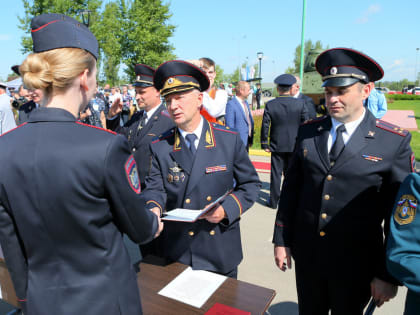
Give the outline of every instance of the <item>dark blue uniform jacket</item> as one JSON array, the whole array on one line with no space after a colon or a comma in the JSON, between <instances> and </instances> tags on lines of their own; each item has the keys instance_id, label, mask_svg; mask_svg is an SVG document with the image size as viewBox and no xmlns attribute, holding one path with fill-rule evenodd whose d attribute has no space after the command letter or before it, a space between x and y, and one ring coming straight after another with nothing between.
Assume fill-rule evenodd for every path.
<instances>
[{"instance_id":1,"label":"dark blue uniform jacket","mask_svg":"<svg viewBox=\"0 0 420 315\"><path fill-rule=\"evenodd\" d=\"M312 258L322 252L325 267L331 277L362 277L368 280L377 277L387 281L396 281L387 273L385 265L385 249L382 225L384 219L387 227L396 194L401 183L411 170L413 157L410 145L411 133L377 119L367 110L364 118L353 134L333 166L330 166L327 148L328 135L331 128L331 119L327 117L308 122L301 126L294 154L287 172L280 199L273 240L275 244L290 247L296 263L310 267Z\"/></svg>"},{"instance_id":2,"label":"dark blue uniform jacket","mask_svg":"<svg viewBox=\"0 0 420 315\"><path fill-rule=\"evenodd\" d=\"M124 127L120 127L120 119L118 118L111 120L107 120L107 128L126 136L138 167L140 180L142 184L142 190L145 186L145 179L148 173L150 166L150 153L149 146L152 141L157 137L174 126L174 124L163 104L161 104L143 128L139 129L139 124L140 120L143 115L143 111L135 113L130 120L126 123Z\"/></svg>"},{"instance_id":3,"label":"dark blue uniform jacket","mask_svg":"<svg viewBox=\"0 0 420 315\"><path fill-rule=\"evenodd\" d=\"M293 152L299 127L301 123L308 119L308 115L304 100L294 98L289 96L281 96L268 102L264 110L261 131L261 146L263 150L268 148L273 152Z\"/></svg>"},{"instance_id":4,"label":"dark blue uniform jacket","mask_svg":"<svg viewBox=\"0 0 420 315\"><path fill-rule=\"evenodd\" d=\"M152 162L150 174L146 180L146 189L143 194L150 207L157 206L164 210L171 210L176 208L201 209L230 189L234 188L233 192L221 203L228 217L216 225L205 220L199 220L194 223L172 222L166 221L162 235L157 239L161 255L171 261L178 261L191 266L195 269L201 269L225 273L235 269L242 259L242 253L239 222L242 214L252 206L258 196L260 184L256 171L249 158L242 141L237 133L223 126L204 121L203 129L194 159L177 128L173 128L151 145L152 157Z\"/></svg>"},{"instance_id":5,"label":"dark blue uniform jacket","mask_svg":"<svg viewBox=\"0 0 420 315\"><path fill-rule=\"evenodd\" d=\"M29 315L62 314L141 314L140 298L135 274L122 241L121 231L126 232L135 242L146 242L152 239L157 228L157 217L146 209L139 198L140 186L136 172L134 159L130 154L126 138L104 130L79 123L73 115L63 109L53 108L40 108L33 112L27 123L0 137L0 162L3 166L0 170L0 239L7 265L11 273L18 297L26 302Z\"/></svg>"}]
</instances>

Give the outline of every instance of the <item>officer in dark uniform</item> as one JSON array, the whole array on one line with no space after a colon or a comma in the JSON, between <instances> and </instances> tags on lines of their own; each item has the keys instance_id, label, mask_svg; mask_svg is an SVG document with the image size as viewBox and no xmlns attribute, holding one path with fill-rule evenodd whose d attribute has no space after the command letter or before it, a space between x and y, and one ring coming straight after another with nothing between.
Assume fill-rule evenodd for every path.
<instances>
[{"instance_id":1,"label":"officer in dark uniform","mask_svg":"<svg viewBox=\"0 0 420 315\"><path fill-rule=\"evenodd\" d=\"M390 233L387 244L387 266L390 273L408 288L406 299L404 315L417 315L420 311L420 216L418 212L419 208L420 194L420 175L416 173L411 173L404 181L400 188L393 211L390 224Z\"/></svg>"},{"instance_id":2,"label":"officer in dark uniform","mask_svg":"<svg viewBox=\"0 0 420 315\"><path fill-rule=\"evenodd\" d=\"M306 123L300 128L295 150L288 169L281 194L274 230L275 260L278 267L283 270L291 266L291 254L294 258L299 306L299 314L327 314L354 315L361 314L371 295L379 306L396 295L396 281L386 270L382 223L388 224L398 187L412 169L413 154L410 145L411 134L398 127L377 119L363 107L363 100L368 97L374 81L383 78L383 70L373 59L359 52L344 47L324 51L316 60L316 69L321 74L325 90L326 104L330 115Z\"/></svg>"},{"instance_id":3,"label":"officer in dark uniform","mask_svg":"<svg viewBox=\"0 0 420 315\"><path fill-rule=\"evenodd\" d=\"M153 85L153 76L156 70L144 64L137 64L135 67L136 81L133 85L135 86L137 103L141 110L135 113L130 120L126 123L124 127L120 127L120 114L122 107L122 103L115 102L108 113L107 128L122 134L126 136L133 154L138 166L141 184L141 188L145 189L145 179L148 173L150 164L150 156L149 145L155 138L174 126L174 124L167 111L165 106L161 101L160 93Z\"/></svg>"},{"instance_id":4,"label":"officer in dark uniform","mask_svg":"<svg viewBox=\"0 0 420 315\"><path fill-rule=\"evenodd\" d=\"M151 154L149 148L151 141L175 125L174 124L161 100L160 93L153 85L153 76L155 72L153 68L143 64L137 64L135 67L136 81L133 85L135 86L137 103L141 110L133 115L131 119L122 127L120 125L120 119L122 108L122 102L114 102L109 111L107 122L107 128L122 134L127 138L138 167L142 191L145 187L145 179L149 171ZM154 248L154 242L141 246L141 255L138 246L125 236L124 242L129 252L131 261L136 267L141 259L149 254L155 253Z\"/></svg>"},{"instance_id":5,"label":"officer in dark uniform","mask_svg":"<svg viewBox=\"0 0 420 315\"><path fill-rule=\"evenodd\" d=\"M29 55L19 68L25 85L30 88L43 90L49 101L46 105L33 112L27 123L0 137L0 162L3 166L0 172L0 241L18 298L32 315L57 314L63 315L78 314L102 315L107 314L141 314L141 303L136 275L130 264L128 252L124 249L121 232L127 233L135 242L149 242L162 227L158 214L146 209L139 196L141 190L135 161L130 152L125 138L112 132L80 123L75 119L94 94L96 86L96 59L98 55L98 46L96 38L83 24L62 14L44 14L35 17L31 23L34 54Z\"/></svg>"},{"instance_id":6,"label":"officer in dark uniform","mask_svg":"<svg viewBox=\"0 0 420 315\"><path fill-rule=\"evenodd\" d=\"M256 171L250 160L239 134L224 126L209 122L200 115L202 103L202 91L208 90L209 80L203 71L189 63L182 61L170 61L161 65L156 71L154 78L154 85L165 98L168 110L177 127L171 129L151 144L152 158L151 169L146 181L146 188L142 194L151 209L155 207L163 212L177 208L201 209L229 190L234 189L218 206L202 219L192 223L166 221L163 235L157 239L160 255L169 261L176 261L189 265L194 269L208 270L233 277L237 276L237 267L242 259L242 253L239 222L242 214L252 206L258 195L260 184Z\"/></svg>"},{"instance_id":7,"label":"officer in dark uniform","mask_svg":"<svg viewBox=\"0 0 420 315\"><path fill-rule=\"evenodd\" d=\"M299 127L301 123L308 119L308 113L304 101L294 98L291 94L292 86L296 83L296 79L293 75L287 74L282 74L276 78L274 82L277 86L279 97L268 102L264 110L261 132L261 148L267 152L271 152L270 196L267 202L267 207L276 208L279 200L282 175L286 172L289 160L294 148Z\"/></svg>"}]
</instances>

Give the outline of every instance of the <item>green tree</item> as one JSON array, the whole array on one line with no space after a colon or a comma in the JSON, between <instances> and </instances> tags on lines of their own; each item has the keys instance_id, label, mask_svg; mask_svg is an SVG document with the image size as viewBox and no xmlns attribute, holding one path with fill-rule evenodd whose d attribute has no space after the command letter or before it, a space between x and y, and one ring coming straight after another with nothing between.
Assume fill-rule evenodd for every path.
<instances>
[{"instance_id":1,"label":"green tree","mask_svg":"<svg viewBox=\"0 0 420 315\"><path fill-rule=\"evenodd\" d=\"M91 31L97 38L100 45L100 55L98 61L99 77L102 82L117 84L121 81L119 77L119 70L122 63L126 65L125 71L130 82L134 77L134 63L144 63L155 67L167 59L174 59L173 48L169 43L169 39L173 34L175 27L167 22L171 15L169 11L169 5L162 4L162 0L110 0L104 7L101 0L22 0L24 7L24 15L19 17L20 27L29 36L23 36L21 41L23 54L32 51L32 41L30 35L30 23L33 16L45 13L62 13L82 21L78 10L91 10L90 27Z\"/></svg>"},{"instance_id":2,"label":"green tree","mask_svg":"<svg viewBox=\"0 0 420 315\"><path fill-rule=\"evenodd\" d=\"M122 55L122 44L124 36L123 28L122 11L123 11L120 5L115 2L108 2L105 6L101 21L97 27L96 31L96 36L98 40L102 57L102 68L103 76L106 82L113 86L118 85L120 80L118 72L119 73Z\"/></svg>"},{"instance_id":3,"label":"green tree","mask_svg":"<svg viewBox=\"0 0 420 315\"><path fill-rule=\"evenodd\" d=\"M124 32L122 61L127 67L125 71L131 80L135 78L134 71L134 65L138 63L143 63L155 67L167 60L175 58L172 45L169 42L169 38L174 34L175 26L168 24L168 20L171 16L169 9L169 4L163 4L161 0L134 0L128 1L120 0L124 23Z\"/></svg>"},{"instance_id":4,"label":"green tree","mask_svg":"<svg viewBox=\"0 0 420 315\"><path fill-rule=\"evenodd\" d=\"M218 65L216 63L216 72L215 85L217 86L221 83L231 82L230 81L230 76L225 74L223 69Z\"/></svg>"},{"instance_id":5,"label":"green tree","mask_svg":"<svg viewBox=\"0 0 420 315\"><path fill-rule=\"evenodd\" d=\"M299 73L300 69L300 62L301 46L300 44L296 47L294 55L293 66L287 68L285 72L290 74ZM314 43L310 39L306 41L305 40L304 51L304 55L306 56L308 52L312 49L316 49L323 50L328 49L328 46L324 47L322 45L321 41L319 40Z\"/></svg>"}]
</instances>

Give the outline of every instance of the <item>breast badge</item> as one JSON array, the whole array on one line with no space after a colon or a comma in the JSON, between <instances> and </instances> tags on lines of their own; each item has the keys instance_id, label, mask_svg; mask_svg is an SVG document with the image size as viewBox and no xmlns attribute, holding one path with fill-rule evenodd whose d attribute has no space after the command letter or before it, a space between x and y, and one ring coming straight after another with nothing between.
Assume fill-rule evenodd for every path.
<instances>
[{"instance_id":1,"label":"breast badge","mask_svg":"<svg viewBox=\"0 0 420 315\"><path fill-rule=\"evenodd\" d=\"M180 182L178 181L184 182L185 178L185 175L182 169L182 167L181 169L175 161L174 163L174 167L168 169L172 172L169 175L168 173L167 179L169 183L176 182Z\"/></svg>"},{"instance_id":2,"label":"breast badge","mask_svg":"<svg viewBox=\"0 0 420 315\"><path fill-rule=\"evenodd\" d=\"M397 203L397 206L394 215L394 219L399 225L403 225L410 224L414 219L416 214L416 210L418 202L417 201L413 195L403 195Z\"/></svg>"}]
</instances>

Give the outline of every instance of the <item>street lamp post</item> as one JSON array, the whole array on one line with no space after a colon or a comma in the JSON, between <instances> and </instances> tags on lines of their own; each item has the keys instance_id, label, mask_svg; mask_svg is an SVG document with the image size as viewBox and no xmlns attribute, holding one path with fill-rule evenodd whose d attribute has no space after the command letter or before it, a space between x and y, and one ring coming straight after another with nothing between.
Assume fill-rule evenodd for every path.
<instances>
[{"instance_id":1,"label":"street lamp post","mask_svg":"<svg viewBox=\"0 0 420 315\"><path fill-rule=\"evenodd\" d=\"M259 76L260 86L261 84L261 63L263 56L263 52L257 52L257 57L259 61Z\"/></svg>"},{"instance_id":2,"label":"street lamp post","mask_svg":"<svg viewBox=\"0 0 420 315\"><path fill-rule=\"evenodd\" d=\"M90 18L91 10L79 10L78 14L79 13L82 16L83 24L87 26L88 28L90 24Z\"/></svg>"}]
</instances>

